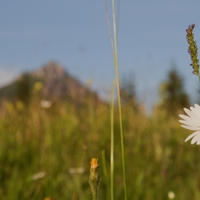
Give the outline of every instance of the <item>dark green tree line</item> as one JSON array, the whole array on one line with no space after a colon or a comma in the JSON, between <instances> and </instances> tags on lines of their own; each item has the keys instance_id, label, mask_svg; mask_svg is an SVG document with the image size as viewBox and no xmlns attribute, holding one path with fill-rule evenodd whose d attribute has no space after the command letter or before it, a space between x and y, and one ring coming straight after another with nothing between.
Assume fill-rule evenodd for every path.
<instances>
[{"instance_id":1,"label":"dark green tree line","mask_svg":"<svg viewBox=\"0 0 200 200\"><path fill-rule=\"evenodd\" d=\"M190 103L189 97L185 90L184 85L184 81L183 79L176 69L171 69L173 70L170 70L167 76L167 80L163 82L160 86L160 95L161 101L159 107L163 109L170 115L177 115L177 112L185 107L189 107Z\"/></svg>"}]
</instances>

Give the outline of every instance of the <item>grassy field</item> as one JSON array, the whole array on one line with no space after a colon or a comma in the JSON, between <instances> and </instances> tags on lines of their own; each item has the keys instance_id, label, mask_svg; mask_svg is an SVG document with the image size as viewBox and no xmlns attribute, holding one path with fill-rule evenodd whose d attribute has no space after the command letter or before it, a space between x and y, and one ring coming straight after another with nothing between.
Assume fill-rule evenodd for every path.
<instances>
[{"instance_id":1,"label":"grassy field","mask_svg":"<svg viewBox=\"0 0 200 200\"><path fill-rule=\"evenodd\" d=\"M54 103L49 109L41 107L39 100L35 99L30 105L28 110L24 109L23 105L19 102L15 104L8 102L3 102L0 112L0 198L6 200L30 199L35 200L48 198L78 200L92 199L90 188L88 182L91 158L98 158L101 175L101 181L99 191L99 199L110 199L110 109L108 105L103 104L95 105L90 100L82 106L78 106L65 102L60 102ZM123 116L126 172L127 186L127 193L128 199L139 200L158 200L169 199L168 195L170 191L175 194L175 199L187 200L190 199L200 199L200 180L199 176L200 170L200 164L199 147L195 145L191 147L190 143L183 143L189 132L181 128L178 122L178 118L168 118L162 111L154 113L151 117L147 116L143 113L136 113L128 106L123 106ZM116 114L114 125L115 131L114 191L115 199L123 199L123 182L121 160L119 126L118 115Z\"/></svg>"}]
</instances>

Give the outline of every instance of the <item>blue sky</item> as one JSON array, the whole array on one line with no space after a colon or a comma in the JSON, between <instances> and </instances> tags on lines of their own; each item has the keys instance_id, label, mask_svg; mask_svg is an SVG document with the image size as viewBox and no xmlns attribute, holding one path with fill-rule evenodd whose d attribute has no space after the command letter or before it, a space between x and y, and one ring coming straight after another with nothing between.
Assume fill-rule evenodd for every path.
<instances>
[{"instance_id":1,"label":"blue sky","mask_svg":"<svg viewBox=\"0 0 200 200\"><path fill-rule=\"evenodd\" d=\"M0 7L0 84L6 83L22 71L32 71L51 61L56 61L65 67L68 72L85 83L89 79L93 80L94 87L105 94L109 90L110 86L114 79L114 72L112 52L106 18L104 0L89 0L85 1L81 0L66 1L62 0L57 1L52 0L19 1L1 1ZM196 26L194 30L195 38L200 50L200 1L152 1L127 0L125 1L115 1L120 2L117 6L119 11L117 16L118 20L118 42L119 66L121 77L125 77L133 74L139 99L147 104L153 104L157 99L158 86L166 77L167 72L175 65L185 79L185 84L187 91L195 97L196 91L199 83L198 78L193 75L190 65L191 61L187 51L188 45L186 39L186 28L191 24L195 22ZM109 13L111 14L111 2L108 0Z\"/></svg>"}]
</instances>

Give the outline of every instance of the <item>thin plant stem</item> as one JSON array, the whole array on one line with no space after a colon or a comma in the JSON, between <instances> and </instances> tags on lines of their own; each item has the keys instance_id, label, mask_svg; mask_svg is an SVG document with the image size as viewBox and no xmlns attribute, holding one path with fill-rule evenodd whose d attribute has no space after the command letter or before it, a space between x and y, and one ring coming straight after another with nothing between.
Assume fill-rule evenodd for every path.
<instances>
[{"instance_id":1,"label":"thin plant stem","mask_svg":"<svg viewBox=\"0 0 200 200\"><path fill-rule=\"evenodd\" d=\"M122 114L121 104L120 89L120 79L119 74L118 59L117 42L117 36L116 25L115 8L115 0L112 0L112 4L113 22L113 26L114 42L114 60L116 75L117 90L118 100L119 117L120 125L120 133L121 149L122 163L123 173L124 191L124 199L127 200L126 180L125 160L124 145L124 136L123 131Z\"/></svg>"},{"instance_id":2,"label":"thin plant stem","mask_svg":"<svg viewBox=\"0 0 200 200\"><path fill-rule=\"evenodd\" d=\"M112 49L113 55L114 57L114 47L112 34L110 22L108 13L107 2L108 1L104 0L106 14L107 24L108 24L108 28L110 39Z\"/></svg>"},{"instance_id":3,"label":"thin plant stem","mask_svg":"<svg viewBox=\"0 0 200 200\"><path fill-rule=\"evenodd\" d=\"M103 173L106 178L107 178L107 171L106 168L107 170L106 165L106 161L105 154L105 150L102 150L101 155L102 159Z\"/></svg>"},{"instance_id":4,"label":"thin plant stem","mask_svg":"<svg viewBox=\"0 0 200 200\"><path fill-rule=\"evenodd\" d=\"M115 84L113 84L112 89L111 96L112 94L111 103L111 110L110 114L111 120L111 143L110 150L111 148L110 153L110 164L111 180L111 200L114 200L114 98Z\"/></svg>"},{"instance_id":5,"label":"thin plant stem","mask_svg":"<svg viewBox=\"0 0 200 200\"><path fill-rule=\"evenodd\" d=\"M117 87L118 103L119 114L120 128L120 133L121 149L122 163L123 173L124 189L124 199L127 200L126 181L126 177L125 162L124 143L124 136L123 131L122 114L121 104L120 91L120 83L118 67L118 61L116 57L118 56L116 54L115 56L115 65L116 73Z\"/></svg>"},{"instance_id":6,"label":"thin plant stem","mask_svg":"<svg viewBox=\"0 0 200 200\"><path fill-rule=\"evenodd\" d=\"M121 102L120 91L120 83L118 61L117 41L117 29L116 25L115 8L115 2L116 1L112 0L112 5L113 23L113 31L114 37L112 37L112 33L110 23L107 6L106 0L104 0L106 12L107 24L108 22L108 27L110 38L112 49L114 60L115 69L116 77L117 90L118 104L119 113L120 129L120 133L121 149L122 163L123 173L124 191L124 199L127 200L126 178L125 162L124 143L124 136L123 132L122 115ZM113 177L111 177L111 198L114 198L113 191L114 191L113 186ZM113 151L111 147L111 158L113 157L114 153L114 137L112 138L111 136L111 144L113 139ZM114 168L114 159L113 161L113 166L111 166L111 174L113 173L112 170L113 170L112 167ZM114 136L114 130L111 129L111 134L112 136L112 130ZM112 120L111 123L112 127L113 126L112 124Z\"/></svg>"},{"instance_id":7,"label":"thin plant stem","mask_svg":"<svg viewBox=\"0 0 200 200\"><path fill-rule=\"evenodd\" d=\"M114 200L114 98L115 88L115 84L113 84L111 95L111 109L110 113L111 123L111 136L110 153L110 171L111 175L110 180L110 190L111 200ZM108 28L110 39L113 55L114 58L114 46L112 34L110 22L109 17L107 5L107 1L105 0L104 0L106 15L107 22L108 26Z\"/></svg>"}]
</instances>

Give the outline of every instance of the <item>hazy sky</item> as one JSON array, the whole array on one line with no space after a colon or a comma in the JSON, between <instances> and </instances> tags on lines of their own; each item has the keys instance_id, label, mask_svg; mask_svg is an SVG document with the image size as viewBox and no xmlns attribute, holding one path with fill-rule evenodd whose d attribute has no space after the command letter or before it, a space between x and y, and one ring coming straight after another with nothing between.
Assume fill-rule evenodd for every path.
<instances>
[{"instance_id":1,"label":"hazy sky","mask_svg":"<svg viewBox=\"0 0 200 200\"><path fill-rule=\"evenodd\" d=\"M16 1L1 1L0 8L0 83L3 83L22 71L31 71L51 61L56 61L65 67L68 72L84 82L91 78L94 82L94 87L102 91L109 88L114 78L114 72L112 52L106 18L104 0L64 0L44 0L26 1L18 0ZM195 22L196 26L194 30L195 38L200 50L200 1L158 1L128 0L118 1L118 12L118 35L119 65L121 76L126 77L133 73L138 95L145 102L152 103L156 98L159 83L165 79L168 71L175 65L185 79L185 85L188 91L194 96L199 83L198 78L193 75L190 65L190 58L187 52L188 46L186 39L186 28L191 24ZM111 0L107 0L109 11L111 15Z\"/></svg>"}]
</instances>

